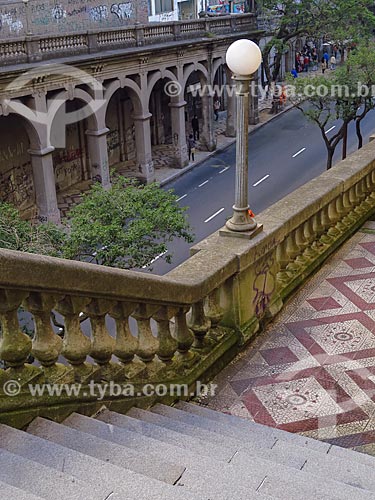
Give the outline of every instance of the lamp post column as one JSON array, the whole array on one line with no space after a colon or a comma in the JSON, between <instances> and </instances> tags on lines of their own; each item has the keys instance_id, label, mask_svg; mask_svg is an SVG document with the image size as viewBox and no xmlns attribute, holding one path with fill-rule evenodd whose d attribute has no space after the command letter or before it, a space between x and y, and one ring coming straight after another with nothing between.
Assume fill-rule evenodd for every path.
<instances>
[{"instance_id":1,"label":"lamp post column","mask_svg":"<svg viewBox=\"0 0 375 500\"><path fill-rule=\"evenodd\" d=\"M233 216L226 224L227 228L233 231L250 231L256 228L257 224L253 218L249 216L248 191L248 133L249 111L249 85L251 80L251 76L233 76L236 83L237 109L237 120L236 163L235 200Z\"/></svg>"}]
</instances>

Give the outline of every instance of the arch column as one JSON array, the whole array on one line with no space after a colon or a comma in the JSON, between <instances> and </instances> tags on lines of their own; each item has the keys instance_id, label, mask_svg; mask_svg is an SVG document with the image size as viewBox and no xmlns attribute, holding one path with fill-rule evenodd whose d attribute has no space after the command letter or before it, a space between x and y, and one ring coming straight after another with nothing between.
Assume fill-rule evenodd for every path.
<instances>
[{"instance_id":1,"label":"arch column","mask_svg":"<svg viewBox=\"0 0 375 500\"><path fill-rule=\"evenodd\" d=\"M135 134L137 157L137 171L141 174L141 178L148 182L152 182L155 178L155 175L152 157L151 135L150 120L152 115L149 113L142 115L134 116Z\"/></svg>"},{"instance_id":2,"label":"arch column","mask_svg":"<svg viewBox=\"0 0 375 500\"><path fill-rule=\"evenodd\" d=\"M110 187L109 162L108 157L107 140L108 128L104 128L100 130L87 130L86 132L88 149L89 162L91 174L91 178L95 180L99 180L105 189Z\"/></svg>"},{"instance_id":3,"label":"arch column","mask_svg":"<svg viewBox=\"0 0 375 500\"><path fill-rule=\"evenodd\" d=\"M55 148L51 146L46 148L38 150L36 149L31 149L28 151L31 157L34 184L36 196L36 202L38 213L37 219L41 222L49 222L60 223L61 219L58 207L55 182L52 153Z\"/></svg>"},{"instance_id":4,"label":"arch column","mask_svg":"<svg viewBox=\"0 0 375 500\"><path fill-rule=\"evenodd\" d=\"M202 95L202 111L203 123L201 137L201 141L202 143L208 151L214 151L216 148L216 142L213 125L213 96L209 95Z\"/></svg>"},{"instance_id":5,"label":"arch column","mask_svg":"<svg viewBox=\"0 0 375 500\"><path fill-rule=\"evenodd\" d=\"M185 111L186 101L180 101L178 102L171 102L169 105L171 109L172 133L173 154L176 161L177 168L182 168L189 164L187 147L186 134L185 115Z\"/></svg>"}]
</instances>

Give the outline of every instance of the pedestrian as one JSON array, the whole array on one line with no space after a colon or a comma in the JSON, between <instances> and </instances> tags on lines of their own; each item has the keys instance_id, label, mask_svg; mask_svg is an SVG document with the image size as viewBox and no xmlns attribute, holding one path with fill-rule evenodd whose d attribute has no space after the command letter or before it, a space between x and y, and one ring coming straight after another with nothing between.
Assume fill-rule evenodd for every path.
<instances>
[{"instance_id":1,"label":"pedestrian","mask_svg":"<svg viewBox=\"0 0 375 500\"><path fill-rule=\"evenodd\" d=\"M304 58L304 71L307 72L308 72L309 65L310 63L310 59L308 55L306 54Z\"/></svg>"},{"instance_id":2,"label":"pedestrian","mask_svg":"<svg viewBox=\"0 0 375 500\"><path fill-rule=\"evenodd\" d=\"M336 64L336 58L333 54L330 59L330 68L331 70L335 70Z\"/></svg>"},{"instance_id":3,"label":"pedestrian","mask_svg":"<svg viewBox=\"0 0 375 500\"><path fill-rule=\"evenodd\" d=\"M327 65L326 61L324 57L322 57L321 64L321 68L323 76L325 71L327 69Z\"/></svg>"},{"instance_id":4,"label":"pedestrian","mask_svg":"<svg viewBox=\"0 0 375 500\"><path fill-rule=\"evenodd\" d=\"M326 50L323 55L323 57L326 63L326 68L328 68L329 60L329 56Z\"/></svg>"},{"instance_id":5,"label":"pedestrian","mask_svg":"<svg viewBox=\"0 0 375 500\"><path fill-rule=\"evenodd\" d=\"M291 76L292 74L293 78L297 78L298 77L298 73L294 67L291 71Z\"/></svg>"},{"instance_id":6,"label":"pedestrian","mask_svg":"<svg viewBox=\"0 0 375 500\"><path fill-rule=\"evenodd\" d=\"M194 116L191 123L192 124L192 128L194 141L199 140L200 136L199 127L199 121L197 115L194 115Z\"/></svg>"},{"instance_id":7,"label":"pedestrian","mask_svg":"<svg viewBox=\"0 0 375 500\"><path fill-rule=\"evenodd\" d=\"M218 121L219 117L219 111L221 107L221 104L219 99L217 98L218 99L214 100L214 107L215 121Z\"/></svg>"},{"instance_id":8,"label":"pedestrian","mask_svg":"<svg viewBox=\"0 0 375 500\"><path fill-rule=\"evenodd\" d=\"M190 134L188 140L188 147L189 163L192 159L192 161L196 161L195 160L196 144L193 134Z\"/></svg>"}]
</instances>

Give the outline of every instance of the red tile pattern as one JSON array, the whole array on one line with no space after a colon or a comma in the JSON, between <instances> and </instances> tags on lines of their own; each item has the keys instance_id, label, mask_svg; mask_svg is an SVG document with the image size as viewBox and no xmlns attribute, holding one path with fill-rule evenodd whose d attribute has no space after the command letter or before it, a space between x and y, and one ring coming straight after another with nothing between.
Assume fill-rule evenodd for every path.
<instances>
[{"instance_id":1,"label":"red tile pattern","mask_svg":"<svg viewBox=\"0 0 375 500\"><path fill-rule=\"evenodd\" d=\"M330 263L323 267L297 296L284 309L276 320L238 360L221 373L217 381L219 387L217 395L205 402L211 407L265 424L292 432L296 432L344 446L352 447L375 442L375 234L357 233L338 253Z\"/></svg>"}]
</instances>

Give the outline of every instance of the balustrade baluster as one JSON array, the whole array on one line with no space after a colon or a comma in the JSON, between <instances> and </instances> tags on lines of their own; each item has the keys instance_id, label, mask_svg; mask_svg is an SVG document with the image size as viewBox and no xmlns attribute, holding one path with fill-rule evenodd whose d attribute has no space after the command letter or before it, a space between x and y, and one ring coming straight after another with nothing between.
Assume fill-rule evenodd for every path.
<instances>
[{"instance_id":1,"label":"balustrade baluster","mask_svg":"<svg viewBox=\"0 0 375 500\"><path fill-rule=\"evenodd\" d=\"M115 349L115 340L109 333L107 329L105 320L107 314L113 306L113 302L106 300L93 299L84 309L90 319L92 333L92 337L90 355L100 367L100 375L102 379L110 381L115 379L122 370L121 366L112 362L111 359Z\"/></svg>"},{"instance_id":2,"label":"balustrade baluster","mask_svg":"<svg viewBox=\"0 0 375 500\"><path fill-rule=\"evenodd\" d=\"M216 289L211 292L208 296L206 300L206 317L210 320L212 328L216 328L224 317L224 312L220 305L220 289Z\"/></svg>"},{"instance_id":3,"label":"balustrade baluster","mask_svg":"<svg viewBox=\"0 0 375 500\"><path fill-rule=\"evenodd\" d=\"M23 300L28 296L28 292L8 290L0 290L0 322L1 326L0 347L0 360L3 361L8 369L6 373L0 371L0 382L6 377L12 380L16 380L22 385L26 384L36 377L40 375L40 370L36 367L26 364L32 348L32 342L31 338L20 330L18 319L18 310Z\"/></svg>"},{"instance_id":4,"label":"balustrade baluster","mask_svg":"<svg viewBox=\"0 0 375 500\"><path fill-rule=\"evenodd\" d=\"M138 343L138 338L132 335L129 324L129 317L134 310L136 306L134 303L118 302L110 311L111 316L115 319L116 325L116 343L114 353L124 366L124 370L125 376L129 379L133 378L144 370L144 364L135 360L135 354L137 353Z\"/></svg>"},{"instance_id":5,"label":"balustrade baluster","mask_svg":"<svg viewBox=\"0 0 375 500\"><path fill-rule=\"evenodd\" d=\"M91 346L91 342L89 338L83 334L80 324L80 314L86 305L90 302L90 298L80 298L72 296L67 296L57 303L56 309L64 318L65 332L63 342L62 354L73 367L75 378L77 381L82 382L92 379L95 372L95 366L86 362L86 358L90 354Z\"/></svg>"},{"instance_id":6,"label":"balustrade baluster","mask_svg":"<svg viewBox=\"0 0 375 500\"><path fill-rule=\"evenodd\" d=\"M170 322L171 318L175 316L179 309L170 307L163 306L153 315L153 319L157 322L158 332L159 348L157 352L157 355L160 360L168 365L171 363L174 356L177 350L178 344L176 339L172 336L170 328Z\"/></svg>"},{"instance_id":7,"label":"balustrade baluster","mask_svg":"<svg viewBox=\"0 0 375 500\"><path fill-rule=\"evenodd\" d=\"M190 364L195 358L195 356L191 349L195 339L194 335L188 327L186 315L189 309L185 307L180 307L175 317L175 329L174 336L178 343L178 354L183 364Z\"/></svg>"},{"instance_id":8,"label":"balustrade baluster","mask_svg":"<svg viewBox=\"0 0 375 500\"><path fill-rule=\"evenodd\" d=\"M189 324L189 328L193 331L195 338L193 345L194 348L199 349L203 348L205 345L205 338L211 326L210 320L206 317L204 309L204 302L203 300L193 304L191 318Z\"/></svg>"},{"instance_id":9,"label":"balustrade baluster","mask_svg":"<svg viewBox=\"0 0 375 500\"><path fill-rule=\"evenodd\" d=\"M53 331L51 324L51 313L57 301L61 297L51 295L44 293L31 292L29 296L24 301L25 306L34 317L35 333L32 345L32 355L39 361L43 368L46 379L50 382L65 381L69 381L73 379L73 373L72 369L56 362L62 350L63 342L61 338Z\"/></svg>"},{"instance_id":10,"label":"balustrade baluster","mask_svg":"<svg viewBox=\"0 0 375 500\"><path fill-rule=\"evenodd\" d=\"M309 260L313 260L318 254L318 251L314 248L313 244L315 240L316 236L316 234L314 230L313 231L313 226L312 219L309 219L304 223L303 228L304 235L308 243L308 245L303 254L303 256Z\"/></svg>"}]
</instances>

